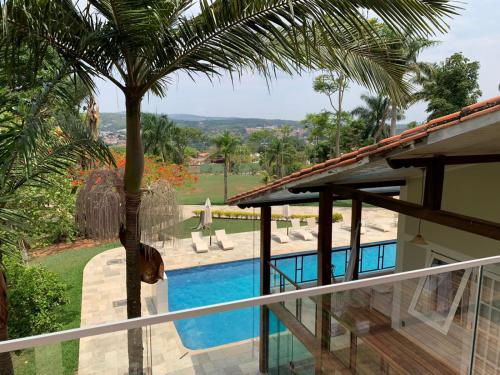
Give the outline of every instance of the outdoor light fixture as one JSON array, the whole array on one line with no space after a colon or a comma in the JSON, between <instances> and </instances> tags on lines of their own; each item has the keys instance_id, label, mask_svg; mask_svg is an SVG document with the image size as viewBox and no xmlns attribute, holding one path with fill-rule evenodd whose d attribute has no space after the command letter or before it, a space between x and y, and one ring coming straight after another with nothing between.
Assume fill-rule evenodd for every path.
<instances>
[{"instance_id":1,"label":"outdoor light fixture","mask_svg":"<svg viewBox=\"0 0 500 375\"><path fill-rule=\"evenodd\" d=\"M421 233L421 228L422 220L419 218L418 230L416 235L415 236L409 243L422 246L428 245L423 236ZM422 187L421 200L421 204L423 204L424 193L425 175L425 169L422 169Z\"/></svg>"},{"instance_id":2,"label":"outdoor light fixture","mask_svg":"<svg viewBox=\"0 0 500 375\"><path fill-rule=\"evenodd\" d=\"M428 245L428 244L421 233L421 219L419 219L419 224L418 231L414 238L410 241L409 242L416 245L420 245L423 246Z\"/></svg>"}]
</instances>

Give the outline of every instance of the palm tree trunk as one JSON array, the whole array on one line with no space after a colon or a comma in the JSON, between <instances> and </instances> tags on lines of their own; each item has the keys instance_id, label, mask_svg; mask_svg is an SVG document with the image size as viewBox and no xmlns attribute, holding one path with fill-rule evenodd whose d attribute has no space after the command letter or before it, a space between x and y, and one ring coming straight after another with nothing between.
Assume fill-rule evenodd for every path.
<instances>
[{"instance_id":1,"label":"palm tree trunk","mask_svg":"<svg viewBox=\"0 0 500 375\"><path fill-rule=\"evenodd\" d=\"M5 275L3 271L0 271L0 341L8 340L8 310L7 291L7 287ZM0 374L5 375L13 375L14 373L12 361L10 352L6 352L4 353L0 353Z\"/></svg>"},{"instance_id":2,"label":"palm tree trunk","mask_svg":"<svg viewBox=\"0 0 500 375\"><path fill-rule=\"evenodd\" d=\"M224 202L226 202L228 198L228 166L227 157L225 157L224 164Z\"/></svg>"},{"instance_id":3,"label":"palm tree trunk","mask_svg":"<svg viewBox=\"0 0 500 375\"><path fill-rule=\"evenodd\" d=\"M127 129L126 152L126 159L124 181L126 195L125 204L126 237L125 241L126 255L126 281L127 303L127 318L129 319L141 316L141 285L139 271L139 250L140 230L138 221L141 198L141 186L144 169L144 154L140 131L141 98L129 92L126 96L126 125ZM142 328L128 330L128 341L129 375L138 375L143 373Z\"/></svg>"},{"instance_id":4,"label":"palm tree trunk","mask_svg":"<svg viewBox=\"0 0 500 375\"><path fill-rule=\"evenodd\" d=\"M395 103L392 103L391 110L391 116L390 135L391 137L395 135L396 135L397 111L398 113L397 107Z\"/></svg>"}]
</instances>

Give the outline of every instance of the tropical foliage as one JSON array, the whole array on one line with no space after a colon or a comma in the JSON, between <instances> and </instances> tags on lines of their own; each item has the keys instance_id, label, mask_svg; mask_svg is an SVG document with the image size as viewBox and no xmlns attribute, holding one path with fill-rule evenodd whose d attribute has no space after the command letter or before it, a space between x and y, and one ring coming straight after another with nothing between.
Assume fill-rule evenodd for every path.
<instances>
[{"instance_id":1,"label":"tropical foliage","mask_svg":"<svg viewBox=\"0 0 500 375\"><path fill-rule=\"evenodd\" d=\"M191 128L179 127L165 115L158 115L146 113L142 115L142 138L144 145L144 151L148 154L159 157L163 163L185 164L186 158L193 155L193 149L188 146L203 139L202 133L199 129Z\"/></svg>"},{"instance_id":2,"label":"tropical foliage","mask_svg":"<svg viewBox=\"0 0 500 375\"><path fill-rule=\"evenodd\" d=\"M216 150L217 155L223 158L224 168L224 201L226 201L228 197L228 175L231 171L231 165L233 160L239 152L241 145L241 139L228 131L224 131L224 132L214 137L213 142L215 144L217 151Z\"/></svg>"},{"instance_id":3,"label":"tropical foliage","mask_svg":"<svg viewBox=\"0 0 500 375\"><path fill-rule=\"evenodd\" d=\"M369 96L371 95L362 94L361 98L364 104L353 109L351 113L365 123L365 128L364 137L366 138L370 137L377 141L383 137L389 135L389 129L387 121L391 118L391 110L392 108L390 99L388 97L381 95ZM399 120L404 118L402 110L397 110L397 119Z\"/></svg>"},{"instance_id":4,"label":"tropical foliage","mask_svg":"<svg viewBox=\"0 0 500 375\"><path fill-rule=\"evenodd\" d=\"M427 111L429 114L428 120L449 114L460 110L464 107L474 103L478 100L482 93L479 87L478 79L480 66L478 61L471 61L460 53L455 53L443 62L438 64L432 64L429 70L419 77L417 81L422 87L421 91L417 93L416 98L427 102Z\"/></svg>"},{"instance_id":5,"label":"tropical foliage","mask_svg":"<svg viewBox=\"0 0 500 375\"><path fill-rule=\"evenodd\" d=\"M18 338L56 331L61 328L61 316L57 313L60 311L60 307L67 303L66 292L66 287L62 282L57 275L38 266L29 266L24 264L18 260L10 258L4 261L6 269L7 279L9 283L8 296L10 308L12 312L9 316L9 337L13 339Z\"/></svg>"}]
</instances>

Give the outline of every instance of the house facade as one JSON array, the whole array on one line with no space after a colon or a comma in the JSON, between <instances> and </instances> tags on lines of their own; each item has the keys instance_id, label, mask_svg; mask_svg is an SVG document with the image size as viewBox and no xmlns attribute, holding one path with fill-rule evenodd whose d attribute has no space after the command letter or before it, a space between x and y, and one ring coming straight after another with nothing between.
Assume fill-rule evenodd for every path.
<instances>
[{"instance_id":1,"label":"house facade","mask_svg":"<svg viewBox=\"0 0 500 375\"><path fill-rule=\"evenodd\" d=\"M500 97L481 102L379 142L287 176L268 185L231 198L228 202L243 207L261 207L261 295L314 286L324 286L337 282L332 275L332 205L335 200L352 199L351 244L350 256L354 266L344 279L355 280L359 279L358 266L363 253L360 238L363 204L369 204L393 211L399 215L395 274L406 274L410 271L430 270L428 275L353 289L346 292L321 296L261 308L260 364L261 372L284 374L314 373L365 374L500 374L500 267L493 266L455 269L451 271L439 273L439 266L500 255ZM297 203L318 202L319 208L317 251L317 280L305 285L287 276L276 262L271 263L270 206Z\"/></svg>"}]
</instances>

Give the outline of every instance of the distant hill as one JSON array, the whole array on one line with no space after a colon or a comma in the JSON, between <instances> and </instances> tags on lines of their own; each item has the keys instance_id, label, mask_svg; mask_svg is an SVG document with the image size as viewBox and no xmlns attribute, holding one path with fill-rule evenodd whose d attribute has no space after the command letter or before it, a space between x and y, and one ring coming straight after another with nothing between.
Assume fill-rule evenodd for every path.
<instances>
[{"instance_id":1,"label":"distant hill","mask_svg":"<svg viewBox=\"0 0 500 375\"><path fill-rule=\"evenodd\" d=\"M200 116L188 114L172 114L168 117L181 126L186 126L198 128L208 133L216 133L225 130L229 130L243 134L245 133L245 128L253 128L289 125L294 128L301 127L300 122L291 120L273 119L249 118L227 117L216 117ZM125 113L101 113L101 123L100 127L101 131L110 132L115 132L125 128Z\"/></svg>"}]
</instances>

